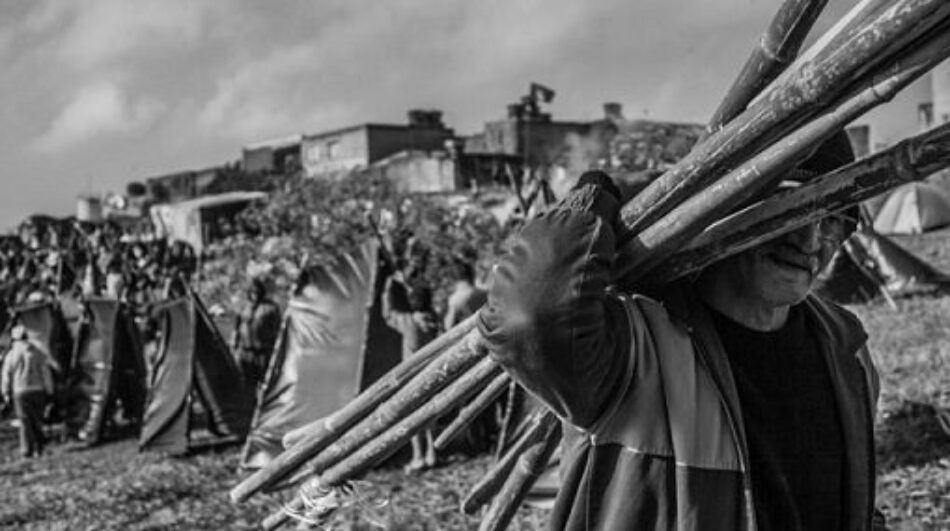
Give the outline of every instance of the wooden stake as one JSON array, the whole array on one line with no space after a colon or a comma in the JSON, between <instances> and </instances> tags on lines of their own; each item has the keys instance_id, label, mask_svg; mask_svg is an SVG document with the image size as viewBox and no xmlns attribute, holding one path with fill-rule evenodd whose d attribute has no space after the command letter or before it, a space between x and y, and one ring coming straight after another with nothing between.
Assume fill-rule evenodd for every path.
<instances>
[{"instance_id":1,"label":"wooden stake","mask_svg":"<svg viewBox=\"0 0 950 531\"><path fill-rule=\"evenodd\" d=\"M744 112L696 147L672 169L651 184L623 207L621 214L623 224L630 235L634 235L652 224L698 190L722 175L728 168L760 149L759 142L768 137L784 136L789 130L827 107L835 97L853 81L855 73L888 58L880 55L889 49L892 42L908 38L945 19L950 11L950 4L944 0L894 0L884 16L879 17L864 27L860 34L848 40L828 55L803 64L797 72L789 71L786 82L773 88Z\"/></svg>"},{"instance_id":2,"label":"wooden stake","mask_svg":"<svg viewBox=\"0 0 950 531\"><path fill-rule=\"evenodd\" d=\"M472 332L463 340L449 348L444 355L434 361L369 415L340 436L305 465L310 474L320 474L339 463L368 444L374 444L375 440L406 418L419 410L433 405L434 396L451 382L455 385L472 385L471 389L465 388L466 393L474 393L475 387L485 383L471 377L472 367L481 361L495 363L485 358L485 349L477 332ZM445 408L443 412L451 409L447 402L437 403Z\"/></svg>"},{"instance_id":3,"label":"wooden stake","mask_svg":"<svg viewBox=\"0 0 950 531\"><path fill-rule=\"evenodd\" d=\"M786 0L774 17L721 103L713 115L708 127L708 131L716 131L743 111L756 95L790 64L794 61L805 38L828 1L826 0Z\"/></svg>"},{"instance_id":4,"label":"wooden stake","mask_svg":"<svg viewBox=\"0 0 950 531\"><path fill-rule=\"evenodd\" d=\"M532 486L548 464L561 439L560 423L551 423L540 441L532 445L520 454L516 465L499 492L494 498L479 527L479 531L500 531L506 528L529 492Z\"/></svg>"},{"instance_id":5,"label":"wooden stake","mask_svg":"<svg viewBox=\"0 0 950 531\"><path fill-rule=\"evenodd\" d=\"M950 123L905 140L889 149L863 159L813 180L801 187L784 191L718 222L710 227L689 244L687 248L677 253L640 281L640 285L651 286L662 285L689 273L700 270L715 261L753 247L833 213L858 204L902 184L922 179L950 165Z\"/></svg>"},{"instance_id":6,"label":"wooden stake","mask_svg":"<svg viewBox=\"0 0 950 531\"><path fill-rule=\"evenodd\" d=\"M531 446L543 440L545 435L560 421L550 410L543 408L532 415L528 428L500 459L471 490L462 503L462 511L466 514L472 515L489 500L495 497L511 473L520 456Z\"/></svg>"},{"instance_id":7,"label":"wooden stake","mask_svg":"<svg viewBox=\"0 0 950 531\"><path fill-rule=\"evenodd\" d=\"M439 435L434 442L434 447L438 450L442 450L470 424L480 414L492 404L501 394L505 392L512 381L506 373L502 373L486 387L467 405L461 409L453 420Z\"/></svg>"},{"instance_id":8,"label":"wooden stake","mask_svg":"<svg viewBox=\"0 0 950 531\"><path fill-rule=\"evenodd\" d=\"M896 93L950 55L950 32L940 30L933 39L883 69L883 76L871 75L865 86L832 110L807 124L779 143L773 145L698 194L686 200L661 219L625 244L619 251L617 278L623 279L622 284L629 285L675 253L703 230L743 202L778 182L787 170L793 167L815 147L869 109L891 99Z\"/></svg>"}]
</instances>

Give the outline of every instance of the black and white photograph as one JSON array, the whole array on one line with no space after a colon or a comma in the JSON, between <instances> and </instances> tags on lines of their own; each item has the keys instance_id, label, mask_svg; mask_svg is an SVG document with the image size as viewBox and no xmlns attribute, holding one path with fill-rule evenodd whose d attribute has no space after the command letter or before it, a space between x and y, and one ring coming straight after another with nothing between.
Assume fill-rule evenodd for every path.
<instances>
[{"instance_id":1,"label":"black and white photograph","mask_svg":"<svg viewBox=\"0 0 950 531\"><path fill-rule=\"evenodd\" d=\"M950 531L950 3L945 0L279 0L0 0L0 530L95 530Z\"/></svg>"}]
</instances>

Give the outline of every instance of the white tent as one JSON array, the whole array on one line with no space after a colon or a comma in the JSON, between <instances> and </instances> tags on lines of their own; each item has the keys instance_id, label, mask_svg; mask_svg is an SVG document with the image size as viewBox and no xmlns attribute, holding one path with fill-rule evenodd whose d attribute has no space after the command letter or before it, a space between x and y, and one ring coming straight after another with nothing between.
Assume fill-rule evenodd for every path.
<instances>
[{"instance_id":1,"label":"white tent","mask_svg":"<svg viewBox=\"0 0 950 531\"><path fill-rule=\"evenodd\" d=\"M935 185L924 182L914 182L901 186L895 190L887 197L874 220L873 227L876 232L883 234L917 234L950 225L950 201L942 190Z\"/></svg>"},{"instance_id":2,"label":"white tent","mask_svg":"<svg viewBox=\"0 0 950 531\"><path fill-rule=\"evenodd\" d=\"M253 201L268 198L267 194L263 192L236 191L226 193L201 197L176 203L156 205L151 208L151 217L159 235L167 238L172 241L179 240L189 243L196 252L200 252L205 243L204 219L202 213L226 206L243 206Z\"/></svg>"}]
</instances>

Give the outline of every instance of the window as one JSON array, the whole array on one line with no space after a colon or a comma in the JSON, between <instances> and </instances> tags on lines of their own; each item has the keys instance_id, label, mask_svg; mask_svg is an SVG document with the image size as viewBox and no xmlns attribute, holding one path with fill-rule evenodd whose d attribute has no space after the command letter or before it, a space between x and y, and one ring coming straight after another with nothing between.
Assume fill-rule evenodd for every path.
<instances>
[{"instance_id":1,"label":"window","mask_svg":"<svg viewBox=\"0 0 950 531\"><path fill-rule=\"evenodd\" d=\"M327 148L327 157L331 159L338 158L340 157L339 148L339 140L332 140L327 142L326 146Z\"/></svg>"}]
</instances>

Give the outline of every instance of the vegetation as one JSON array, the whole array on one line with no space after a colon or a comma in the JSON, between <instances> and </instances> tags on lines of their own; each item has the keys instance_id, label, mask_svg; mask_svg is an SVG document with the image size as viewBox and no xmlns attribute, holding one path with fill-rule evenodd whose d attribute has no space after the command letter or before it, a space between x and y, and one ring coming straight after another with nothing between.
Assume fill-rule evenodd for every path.
<instances>
[{"instance_id":1,"label":"vegetation","mask_svg":"<svg viewBox=\"0 0 950 531\"><path fill-rule=\"evenodd\" d=\"M238 233L212 247L212 258L205 266L200 289L207 302L233 308L235 294L241 293L250 277L260 275L268 277L280 293L286 293L293 284L302 267L317 265L343 253L353 252L366 241L382 238L387 242L389 255L398 261L407 240L412 237L431 251L429 265L425 273L436 292L437 303L443 300L449 269L457 259L476 262L483 271L492 262L505 235L505 229L496 218L477 205L478 198L456 198L399 192L385 179L364 175L355 175L350 178L332 179L310 179L298 176L285 178L266 203L249 209L240 217Z\"/></svg>"}]
</instances>

